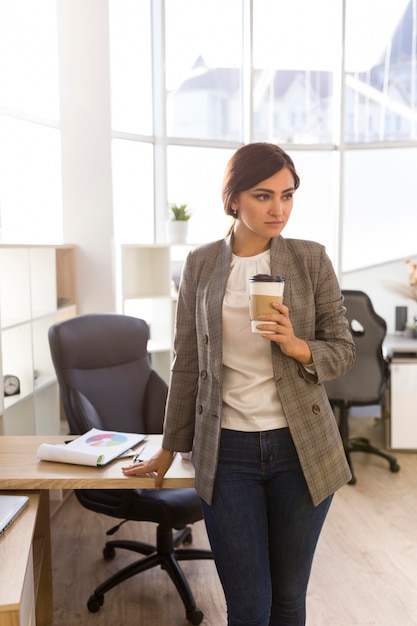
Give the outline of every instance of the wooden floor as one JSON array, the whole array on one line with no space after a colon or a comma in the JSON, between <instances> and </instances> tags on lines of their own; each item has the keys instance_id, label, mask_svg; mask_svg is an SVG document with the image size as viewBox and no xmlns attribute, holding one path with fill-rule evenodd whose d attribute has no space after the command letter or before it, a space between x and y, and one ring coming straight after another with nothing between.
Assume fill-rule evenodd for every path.
<instances>
[{"instance_id":1,"label":"wooden floor","mask_svg":"<svg viewBox=\"0 0 417 626\"><path fill-rule=\"evenodd\" d=\"M318 545L308 592L307 609L307 626L417 626L417 453L396 453L401 468L399 474L390 473L387 462L377 457L356 452L353 457L358 483L354 486L345 486L336 495ZM113 520L84 510L71 494L54 516L52 525L55 626L187 626L184 609L175 589L165 572L157 568L125 582L107 594L102 609L94 614L88 612L86 602L95 587L122 564L130 562L134 557L120 550L113 562L105 562L101 555L106 530L113 525ZM183 562L183 567L199 607L205 614L203 625L222 626L226 624L225 604L213 561ZM118 531L118 536L153 542L154 528L152 524L127 523ZM209 547L202 522L194 526L194 545ZM366 428L375 442L382 440L381 425L368 422Z\"/></svg>"}]
</instances>

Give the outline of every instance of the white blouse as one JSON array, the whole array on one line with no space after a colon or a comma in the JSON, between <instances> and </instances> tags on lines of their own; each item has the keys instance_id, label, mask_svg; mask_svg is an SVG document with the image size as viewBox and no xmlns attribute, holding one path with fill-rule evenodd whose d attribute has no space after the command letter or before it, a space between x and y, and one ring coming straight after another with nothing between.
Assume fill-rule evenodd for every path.
<instances>
[{"instance_id":1,"label":"white blouse","mask_svg":"<svg viewBox=\"0 0 417 626\"><path fill-rule=\"evenodd\" d=\"M249 277L256 274L270 274L270 252L268 250L254 257L240 257L233 255L229 277L227 282L222 312L223 334L223 396L222 427L233 430L246 431L261 431L275 429L288 426L276 389L273 374L270 342L258 334L251 332L249 314Z\"/></svg>"}]
</instances>

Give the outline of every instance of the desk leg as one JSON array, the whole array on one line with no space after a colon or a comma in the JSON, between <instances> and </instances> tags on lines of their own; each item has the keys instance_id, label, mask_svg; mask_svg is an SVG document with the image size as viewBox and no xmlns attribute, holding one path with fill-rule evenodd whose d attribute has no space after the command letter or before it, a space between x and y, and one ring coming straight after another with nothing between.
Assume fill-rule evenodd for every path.
<instances>
[{"instance_id":1,"label":"desk leg","mask_svg":"<svg viewBox=\"0 0 417 626\"><path fill-rule=\"evenodd\" d=\"M40 503L35 531L35 540L34 545L39 547L41 551L39 576L36 600L36 622L37 626L51 626L53 623L53 598L52 575L51 540L49 494L49 490L42 490L40 493Z\"/></svg>"}]
</instances>

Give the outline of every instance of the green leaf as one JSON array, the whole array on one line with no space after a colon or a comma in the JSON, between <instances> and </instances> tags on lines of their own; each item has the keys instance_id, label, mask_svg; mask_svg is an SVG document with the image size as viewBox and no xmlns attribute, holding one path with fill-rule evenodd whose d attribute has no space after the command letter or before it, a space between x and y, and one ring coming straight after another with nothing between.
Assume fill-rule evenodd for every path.
<instances>
[{"instance_id":1,"label":"green leaf","mask_svg":"<svg viewBox=\"0 0 417 626\"><path fill-rule=\"evenodd\" d=\"M171 204L169 208L170 212L170 216L173 221L188 221L191 217L191 211L187 208L187 204L175 205L177 204Z\"/></svg>"}]
</instances>

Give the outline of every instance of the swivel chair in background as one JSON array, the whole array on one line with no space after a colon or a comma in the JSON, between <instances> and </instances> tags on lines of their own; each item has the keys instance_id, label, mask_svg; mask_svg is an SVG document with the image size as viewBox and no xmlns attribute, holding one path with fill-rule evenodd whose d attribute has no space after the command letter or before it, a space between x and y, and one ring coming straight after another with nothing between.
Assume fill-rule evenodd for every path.
<instances>
[{"instance_id":1,"label":"swivel chair in background","mask_svg":"<svg viewBox=\"0 0 417 626\"><path fill-rule=\"evenodd\" d=\"M345 375L325 383L326 391L332 406L338 408L339 418L339 426L347 459L352 472L352 478L349 484L356 484L356 479L352 466L351 453L359 451L379 456L387 460L391 472L396 472L400 469L395 457L380 449L373 446L368 439L362 437L350 438L349 431L349 414L352 407L380 405L382 416L384 412L386 392L389 379L389 365L383 354L383 342L386 335L386 322L375 312L371 301L367 294L362 291L352 290L342 290L345 299L346 315L356 347L356 360L354 365Z\"/></svg>"},{"instance_id":2,"label":"swivel chair in background","mask_svg":"<svg viewBox=\"0 0 417 626\"><path fill-rule=\"evenodd\" d=\"M150 434L161 433L168 386L151 367L147 350L149 328L143 320L120 314L89 314L75 317L56 324L49 329L49 343L65 412L71 434L80 435L93 428ZM190 544L192 540L190 524L202 520L202 511L199 497L195 489L129 489L123 490L76 490L76 498L85 508L125 521L145 521L157 523L155 547L138 541L119 540L107 541L102 553L106 560L114 559L116 547L131 550L145 556L117 572L95 589L87 604L89 610L96 613L103 604L105 593L128 578L159 565L171 578L183 602L188 620L195 625L201 624L203 613L196 606L193 595L179 563L180 560L213 559L211 551L177 547L182 544ZM106 534L111 534L118 529L118 525Z\"/></svg>"}]
</instances>

